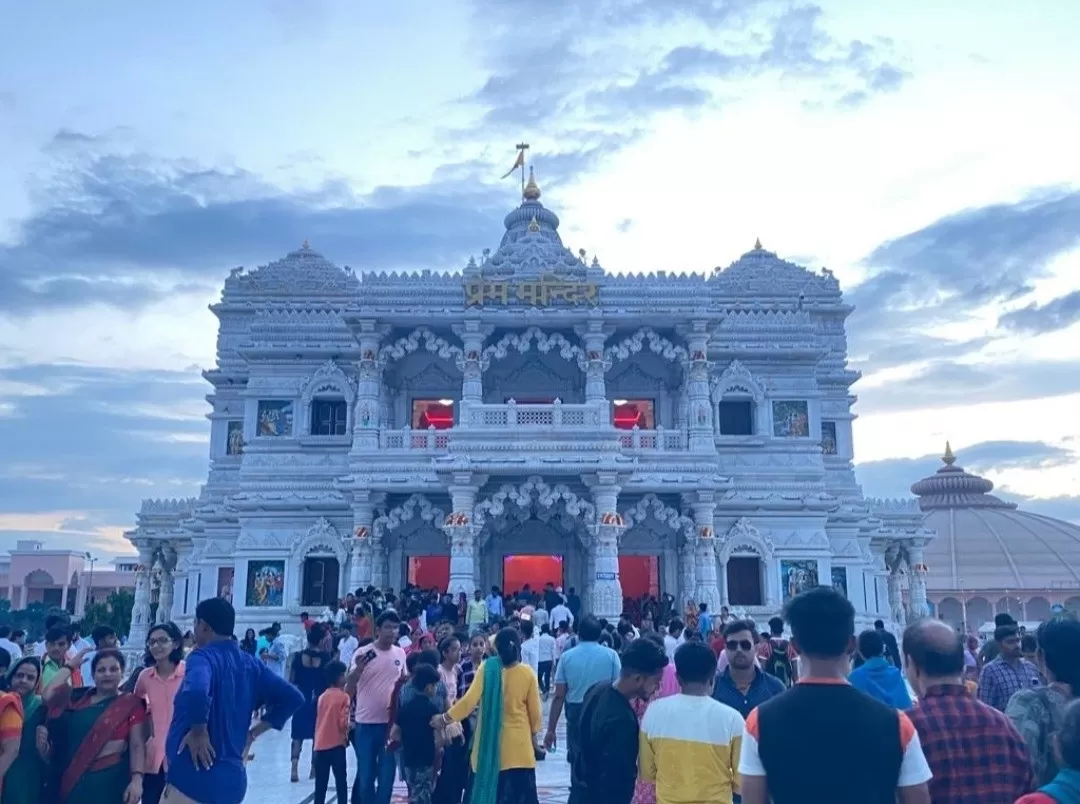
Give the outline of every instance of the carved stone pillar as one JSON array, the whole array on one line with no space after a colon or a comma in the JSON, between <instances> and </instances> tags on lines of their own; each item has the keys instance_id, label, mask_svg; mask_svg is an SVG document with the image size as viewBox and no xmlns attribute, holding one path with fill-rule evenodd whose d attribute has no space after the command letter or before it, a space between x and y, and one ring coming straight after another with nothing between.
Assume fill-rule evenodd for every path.
<instances>
[{"instance_id":1,"label":"carved stone pillar","mask_svg":"<svg viewBox=\"0 0 1080 804\"><path fill-rule=\"evenodd\" d=\"M354 419L353 452L370 452L379 449L379 435L381 418L383 410L382 377L383 363L378 355L383 333L373 320L362 321L358 337L361 353L361 359L358 365L358 390Z\"/></svg>"},{"instance_id":2,"label":"carved stone pillar","mask_svg":"<svg viewBox=\"0 0 1080 804\"><path fill-rule=\"evenodd\" d=\"M715 452L715 435L709 385L709 363L707 353L709 336L706 320L696 320L688 327L682 330L687 340L689 355L686 365L687 369L687 381L689 450L693 452Z\"/></svg>"},{"instance_id":3,"label":"carved stone pillar","mask_svg":"<svg viewBox=\"0 0 1080 804\"><path fill-rule=\"evenodd\" d=\"M365 588L373 583L372 540L375 504L370 492L366 491L354 492L352 505L353 515L353 536L348 540L349 560L347 592Z\"/></svg>"},{"instance_id":4,"label":"carved stone pillar","mask_svg":"<svg viewBox=\"0 0 1080 804\"><path fill-rule=\"evenodd\" d=\"M388 552L383 543L381 535L373 535L370 546L371 564L371 585L380 590L387 588L389 584L388 576L389 572L389 559Z\"/></svg>"},{"instance_id":5,"label":"carved stone pillar","mask_svg":"<svg viewBox=\"0 0 1080 804\"><path fill-rule=\"evenodd\" d=\"M167 544L160 549L158 560L161 571L158 604L154 623L164 623L172 620L175 583L174 570L177 558L176 552L171 545Z\"/></svg>"},{"instance_id":6,"label":"carved stone pillar","mask_svg":"<svg viewBox=\"0 0 1080 804\"><path fill-rule=\"evenodd\" d=\"M131 627L129 638L129 643L133 645L144 645L151 625L150 575L154 558L151 543L147 540L139 540L134 542L139 554L139 562L136 567L135 574L135 585Z\"/></svg>"},{"instance_id":7,"label":"carved stone pillar","mask_svg":"<svg viewBox=\"0 0 1080 804\"><path fill-rule=\"evenodd\" d=\"M189 609L193 610L198 601L191 602L190 595L185 594L185 590L190 571L191 563L192 543L188 540L177 542L175 548L176 554L175 567L173 574L175 595L173 601L173 616L187 615Z\"/></svg>"},{"instance_id":8,"label":"carved stone pillar","mask_svg":"<svg viewBox=\"0 0 1080 804\"><path fill-rule=\"evenodd\" d=\"M695 576L696 580L695 597L697 603L707 603L709 612L717 612L722 605L717 572L717 556L713 523L715 504L713 493L709 491L700 491L686 496L693 514L695 529Z\"/></svg>"},{"instance_id":9,"label":"carved stone pillar","mask_svg":"<svg viewBox=\"0 0 1080 804\"><path fill-rule=\"evenodd\" d=\"M687 536L683 544L679 549L679 587L677 599L677 611L681 612L688 601L693 600L696 596L696 586L697 582L695 552L695 536L692 534Z\"/></svg>"},{"instance_id":10,"label":"carved stone pillar","mask_svg":"<svg viewBox=\"0 0 1080 804\"><path fill-rule=\"evenodd\" d=\"M909 590L911 614L914 619L929 616L930 612L927 598L926 577L928 570L924 555L924 543L919 540L910 542L907 550L909 567L911 572Z\"/></svg>"},{"instance_id":11,"label":"carved stone pillar","mask_svg":"<svg viewBox=\"0 0 1080 804\"><path fill-rule=\"evenodd\" d=\"M601 317L596 317L583 324L575 327L575 332L582 339L585 355L579 361L579 366L585 373L585 400L587 404L592 404L603 411L602 424L607 425L611 421L610 406L607 397L605 373L611 366L611 361L604 358L604 346L607 339L615 329L611 327L604 327Z\"/></svg>"},{"instance_id":12,"label":"carved stone pillar","mask_svg":"<svg viewBox=\"0 0 1080 804\"><path fill-rule=\"evenodd\" d=\"M889 572L887 579L888 599L890 616L896 629L903 629L906 624L906 615L903 604L902 592L903 570L903 556L897 545L893 544L886 549L885 559Z\"/></svg>"},{"instance_id":13,"label":"carved stone pillar","mask_svg":"<svg viewBox=\"0 0 1080 804\"><path fill-rule=\"evenodd\" d=\"M593 562L590 610L595 616L614 621L621 616L623 608L623 597L619 573L618 557L619 540L625 528L624 518L617 511L618 495L621 489L614 474L602 473L585 480L591 491L596 512L595 530L591 544L591 554Z\"/></svg>"},{"instance_id":14,"label":"carved stone pillar","mask_svg":"<svg viewBox=\"0 0 1080 804\"><path fill-rule=\"evenodd\" d=\"M476 532L473 526L473 512L480 483L469 473L454 474L453 481L449 488L452 502L452 512L447 515L444 525L450 544L450 562L448 591L456 599L461 592L471 597L477 586L479 579L475 576L477 547Z\"/></svg>"},{"instance_id":15,"label":"carved stone pillar","mask_svg":"<svg viewBox=\"0 0 1080 804\"><path fill-rule=\"evenodd\" d=\"M459 414L471 404L481 404L483 400L483 372L487 369L489 361L484 355L483 351L485 340L494 332L493 327L481 325L480 319L469 319L453 327L453 331L461 338L463 346L463 355L457 359L457 364L462 373L462 408L459 412L458 426L466 424L465 418Z\"/></svg>"}]
</instances>

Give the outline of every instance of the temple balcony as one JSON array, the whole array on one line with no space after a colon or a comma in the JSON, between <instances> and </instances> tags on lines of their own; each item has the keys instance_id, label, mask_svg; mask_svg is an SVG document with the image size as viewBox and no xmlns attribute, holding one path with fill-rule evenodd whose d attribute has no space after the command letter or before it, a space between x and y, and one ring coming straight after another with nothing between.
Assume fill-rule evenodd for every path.
<instances>
[{"instance_id":1,"label":"temple balcony","mask_svg":"<svg viewBox=\"0 0 1080 804\"><path fill-rule=\"evenodd\" d=\"M606 442L610 450L633 453L681 452L687 450L687 434L680 430L667 430L663 428L626 430L615 428L610 421L610 407L608 403L565 404L558 401L551 404L521 404L511 401L504 404L465 403L461 405L460 420L451 428L439 429L432 426L425 430L406 427L399 429L382 429L379 441L381 450L431 454L445 453L453 448L475 450L489 441L494 448L503 449L507 443L519 441L549 444L556 442L583 446L587 443L595 447Z\"/></svg>"}]
</instances>

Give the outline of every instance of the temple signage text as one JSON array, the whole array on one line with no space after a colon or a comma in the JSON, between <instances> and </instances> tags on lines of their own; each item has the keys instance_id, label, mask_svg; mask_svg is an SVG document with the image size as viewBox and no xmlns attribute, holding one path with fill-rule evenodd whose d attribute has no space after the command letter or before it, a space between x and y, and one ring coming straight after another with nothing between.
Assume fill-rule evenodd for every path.
<instances>
[{"instance_id":1,"label":"temple signage text","mask_svg":"<svg viewBox=\"0 0 1080 804\"><path fill-rule=\"evenodd\" d=\"M465 282L465 307L484 306L490 304L507 305L517 302L530 306L545 307L560 303L571 305L597 305L599 301L599 288L597 284L563 279L554 275L546 275L535 281L496 281L480 280Z\"/></svg>"}]
</instances>

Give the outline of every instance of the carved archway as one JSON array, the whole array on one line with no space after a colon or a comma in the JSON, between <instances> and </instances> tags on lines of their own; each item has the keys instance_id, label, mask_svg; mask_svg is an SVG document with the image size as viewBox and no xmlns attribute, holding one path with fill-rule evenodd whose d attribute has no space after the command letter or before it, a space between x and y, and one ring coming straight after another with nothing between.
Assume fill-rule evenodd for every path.
<instances>
[{"instance_id":1,"label":"carved archway","mask_svg":"<svg viewBox=\"0 0 1080 804\"><path fill-rule=\"evenodd\" d=\"M619 362L625 360L647 348L667 361L682 363L688 360L689 355L685 347L674 343L667 338L658 334L651 327L644 327L617 344L607 347L604 351L605 365L607 369Z\"/></svg>"},{"instance_id":2,"label":"carved archway","mask_svg":"<svg viewBox=\"0 0 1080 804\"><path fill-rule=\"evenodd\" d=\"M741 517L730 528L718 553L719 560L723 562L734 555L756 555L766 562L774 558L774 544L768 532L763 533L746 517Z\"/></svg>"},{"instance_id":3,"label":"carved archway","mask_svg":"<svg viewBox=\"0 0 1080 804\"><path fill-rule=\"evenodd\" d=\"M563 360L581 362L586 360L585 351L579 346L558 333L548 333L535 326L532 326L522 332L513 332L505 334L501 339L483 350L481 364L482 370L486 370L494 359L501 360L506 358L513 349L523 354L535 346L538 352L545 354L555 351Z\"/></svg>"},{"instance_id":4,"label":"carved archway","mask_svg":"<svg viewBox=\"0 0 1080 804\"><path fill-rule=\"evenodd\" d=\"M675 508L666 504L654 493L647 493L635 504L627 508L621 512L627 524L627 532L634 527L651 518L660 523L667 526L676 534L682 534L684 541L692 541L694 534L694 524L692 519L682 514Z\"/></svg>"},{"instance_id":5,"label":"carved archway","mask_svg":"<svg viewBox=\"0 0 1080 804\"><path fill-rule=\"evenodd\" d=\"M353 433L353 411L357 395L355 383L332 359L324 364L305 382L301 398L301 434L311 434L311 413L313 404L318 396L339 395L346 402L347 408L346 433Z\"/></svg>"},{"instance_id":6,"label":"carved archway","mask_svg":"<svg viewBox=\"0 0 1080 804\"><path fill-rule=\"evenodd\" d=\"M295 544L291 552L293 560L301 562L310 555L314 553L328 554L334 556L343 566L347 555L346 549L338 530L325 518L320 518L309 529L303 538Z\"/></svg>"},{"instance_id":7,"label":"carved archway","mask_svg":"<svg viewBox=\"0 0 1080 804\"><path fill-rule=\"evenodd\" d=\"M765 403L765 390L761 383L757 380L746 366L737 360L733 360L720 374L711 378L710 385L711 397L715 405L719 403L725 395L734 394L749 396L757 406Z\"/></svg>"},{"instance_id":8,"label":"carved archway","mask_svg":"<svg viewBox=\"0 0 1080 804\"><path fill-rule=\"evenodd\" d=\"M417 518L429 523L439 530L443 531L445 519L445 513L442 509L435 507L425 495L417 493L412 495L402 504L390 510L386 514L375 519L373 526L373 538L377 540L383 540L387 532L395 530L407 522Z\"/></svg>"},{"instance_id":9,"label":"carved archway","mask_svg":"<svg viewBox=\"0 0 1080 804\"><path fill-rule=\"evenodd\" d=\"M584 526L576 529L583 543L588 539L596 519L595 507L589 501L579 498L565 483L548 486L540 476L531 476L519 486L505 484L489 498L478 503L474 509L473 521L476 527L482 528L482 543L490 537L490 528L486 527L490 520L511 515L522 521L529 519L534 511L543 519L561 513Z\"/></svg>"},{"instance_id":10,"label":"carved archway","mask_svg":"<svg viewBox=\"0 0 1080 804\"><path fill-rule=\"evenodd\" d=\"M409 354L422 349L445 360L452 360L456 363L458 359L463 359L463 350L458 346L449 342L426 327L419 327L406 336L382 347L379 351L379 357L381 361L386 362L399 360Z\"/></svg>"}]
</instances>

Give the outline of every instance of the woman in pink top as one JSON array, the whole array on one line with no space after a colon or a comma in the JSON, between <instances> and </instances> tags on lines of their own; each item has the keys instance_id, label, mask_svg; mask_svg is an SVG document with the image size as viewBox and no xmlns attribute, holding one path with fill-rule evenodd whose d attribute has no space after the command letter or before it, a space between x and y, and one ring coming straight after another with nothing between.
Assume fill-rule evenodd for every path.
<instances>
[{"instance_id":1,"label":"woman in pink top","mask_svg":"<svg viewBox=\"0 0 1080 804\"><path fill-rule=\"evenodd\" d=\"M654 700L679 693L681 688L676 678L674 662L669 660L662 673L660 684L649 702L638 699L633 700L631 705L638 717L639 725L649 703ZM631 804L656 804L655 783L639 779L635 783L634 793ZM663 639L657 635L650 635L645 639L650 639L664 649Z\"/></svg>"},{"instance_id":2,"label":"woman in pink top","mask_svg":"<svg viewBox=\"0 0 1080 804\"><path fill-rule=\"evenodd\" d=\"M173 622L155 625L149 632L146 643L148 652L155 662L154 666L144 669L139 676L135 688L135 695L144 698L147 702L151 724L151 735L147 748L146 769L143 782L143 804L158 804L165 787L165 775L167 764L165 745L166 737L173 714L173 700L184 676L183 639L181 632Z\"/></svg>"}]
</instances>

